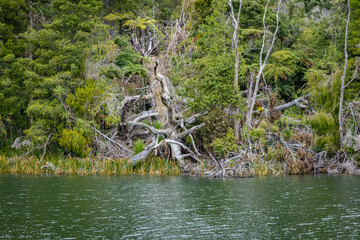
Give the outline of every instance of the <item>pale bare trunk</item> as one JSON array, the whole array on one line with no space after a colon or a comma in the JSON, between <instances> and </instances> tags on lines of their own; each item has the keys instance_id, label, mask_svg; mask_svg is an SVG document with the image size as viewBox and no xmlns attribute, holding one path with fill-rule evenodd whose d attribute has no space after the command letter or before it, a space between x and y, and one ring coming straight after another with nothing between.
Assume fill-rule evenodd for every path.
<instances>
[{"instance_id":1,"label":"pale bare trunk","mask_svg":"<svg viewBox=\"0 0 360 240\"><path fill-rule=\"evenodd\" d=\"M343 148L344 128L343 109L344 94L345 86L345 82L347 70L348 60L347 46L348 34L348 28L350 20L350 11L351 11L350 7L349 0L347 1L348 13L346 24L345 39L345 44L344 49L345 57L344 70L341 79L340 99L339 108L339 112L338 116L339 122L339 127L340 143L340 147Z\"/></svg>"},{"instance_id":2,"label":"pale bare trunk","mask_svg":"<svg viewBox=\"0 0 360 240\"><path fill-rule=\"evenodd\" d=\"M279 28L279 15L281 0L278 1L276 18L277 20L276 27L270 47L267 52L267 53L263 63L262 58L265 46L266 34L266 26L265 22L267 9L270 2L270 0L268 0L265 10L263 18L264 33L263 36L263 42L260 55L260 67L256 77L255 86L255 88L250 99L250 104L249 102L248 107L246 115L246 124L250 129L251 127L251 123L253 110L255 105L257 93L258 92L260 80L267 63L269 57L271 53L273 46L275 42L277 33Z\"/></svg>"},{"instance_id":3,"label":"pale bare trunk","mask_svg":"<svg viewBox=\"0 0 360 240\"><path fill-rule=\"evenodd\" d=\"M239 20L241 12L242 4L242 0L240 0L240 4L236 20L235 17L233 9L232 0L229 0L228 3L231 9L231 18L233 23L234 29L234 33L233 38L234 42L235 54L235 68L234 85L235 93L237 97L239 94L239 87L238 83L239 73L239 64L240 58L238 49L239 41L238 33L239 29ZM235 114L236 115L234 119L234 126L235 136L236 140L240 140L240 121L239 116L238 118L240 112L239 107L236 107Z\"/></svg>"}]
</instances>

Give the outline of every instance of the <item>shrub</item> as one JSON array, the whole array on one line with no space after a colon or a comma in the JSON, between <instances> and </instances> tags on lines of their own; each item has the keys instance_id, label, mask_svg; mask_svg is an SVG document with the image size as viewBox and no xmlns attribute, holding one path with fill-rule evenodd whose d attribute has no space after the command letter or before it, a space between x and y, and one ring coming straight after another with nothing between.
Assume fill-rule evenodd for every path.
<instances>
[{"instance_id":1,"label":"shrub","mask_svg":"<svg viewBox=\"0 0 360 240\"><path fill-rule=\"evenodd\" d=\"M314 142L315 147L319 150L332 147L332 148L336 148L338 144L339 140L338 132L338 128L334 118L329 114L327 114L323 112L320 112L308 118L308 122L313 130L315 131Z\"/></svg>"},{"instance_id":2,"label":"shrub","mask_svg":"<svg viewBox=\"0 0 360 240\"><path fill-rule=\"evenodd\" d=\"M211 144L213 140L217 138L222 139L220 138L225 138L228 133L229 129L231 127L230 123L231 125L230 117L223 111L219 109L214 109L205 116L201 117L201 121L206 124L200 130L200 134L202 138L202 141L205 147L210 147Z\"/></svg>"},{"instance_id":3,"label":"shrub","mask_svg":"<svg viewBox=\"0 0 360 240\"><path fill-rule=\"evenodd\" d=\"M213 150L218 157L225 157L229 152L233 152L237 151L237 149L236 138L235 138L233 130L230 128L229 128L226 135L224 137L216 138L212 141L211 145L210 145Z\"/></svg>"},{"instance_id":4,"label":"shrub","mask_svg":"<svg viewBox=\"0 0 360 240\"><path fill-rule=\"evenodd\" d=\"M89 152L91 149L89 146L91 142L90 137L85 136L83 129L77 130L63 129L59 142L60 146L65 147L66 150L75 154L76 155L83 157L87 156Z\"/></svg>"}]
</instances>

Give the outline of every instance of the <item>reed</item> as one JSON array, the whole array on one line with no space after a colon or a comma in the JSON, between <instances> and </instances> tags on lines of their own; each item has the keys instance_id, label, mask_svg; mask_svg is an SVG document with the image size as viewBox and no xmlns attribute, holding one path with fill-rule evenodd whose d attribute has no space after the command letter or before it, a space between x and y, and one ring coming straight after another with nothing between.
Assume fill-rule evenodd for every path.
<instances>
[{"instance_id":1,"label":"reed","mask_svg":"<svg viewBox=\"0 0 360 240\"><path fill-rule=\"evenodd\" d=\"M255 174L255 175L264 176L268 176L270 174L270 170L269 166L267 162L256 162L258 163L253 163L253 167Z\"/></svg>"},{"instance_id":2,"label":"reed","mask_svg":"<svg viewBox=\"0 0 360 240\"><path fill-rule=\"evenodd\" d=\"M38 157L18 158L11 158L0 156L0 173L32 174L53 173L59 175L120 175L139 174L146 175L144 174L155 175L177 175L181 173L181 169L178 164L158 157L151 156L145 161L140 163L133 167L130 160L124 159L115 160L107 159L102 160L86 158L61 158L49 157L40 163ZM42 168L46 163L47 161L56 166L56 170Z\"/></svg>"},{"instance_id":3,"label":"reed","mask_svg":"<svg viewBox=\"0 0 360 240\"><path fill-rule=\"evenodd\" d=\"M284 175L283 164L277 161L255 161L253 162L252 163L252 167L254 170L255 175L260 176L265 176L274 175L278 176L280 175Z\"/></svg>"}]
</instances>

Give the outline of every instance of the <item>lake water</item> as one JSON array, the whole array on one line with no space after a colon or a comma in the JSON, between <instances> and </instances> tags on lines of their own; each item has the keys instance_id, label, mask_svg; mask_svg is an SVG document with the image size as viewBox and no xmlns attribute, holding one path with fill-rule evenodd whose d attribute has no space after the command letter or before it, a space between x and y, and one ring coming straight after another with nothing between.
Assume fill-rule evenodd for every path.
<instances>
[{"instance_id":1,"label":"lake water","mask_svg":"<svg viewBox=\"0 0 360 240\"><path fill-rule=\"evenodd\" d=\"M85 176L42 176L0 175L0 239L120 239L158 239L162 238L175 239L304 239L312 238L325 239L360 239L360 176L296 176L274 177L257 177L250 179L216 179L194 178L183 176L125 176L117 177Z\"/></svg>"}]
</instances>

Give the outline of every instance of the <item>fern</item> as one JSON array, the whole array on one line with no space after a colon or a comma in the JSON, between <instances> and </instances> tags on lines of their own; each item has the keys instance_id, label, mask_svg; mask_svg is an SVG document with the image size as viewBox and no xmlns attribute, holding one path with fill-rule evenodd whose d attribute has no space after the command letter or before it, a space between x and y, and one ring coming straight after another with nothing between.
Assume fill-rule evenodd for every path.
<instances>
[{"instance_id":1,"label":"fern","mask_svg":"<svg viewBox=\"0 0 360 240\"><path fill-rule=\"evenodd\" d=\"M144 150L144 144L142 140L138 139L134 144L134 148L133 148L135 156L137 154L138 154Z\"/></svg>"}]
</instances>

